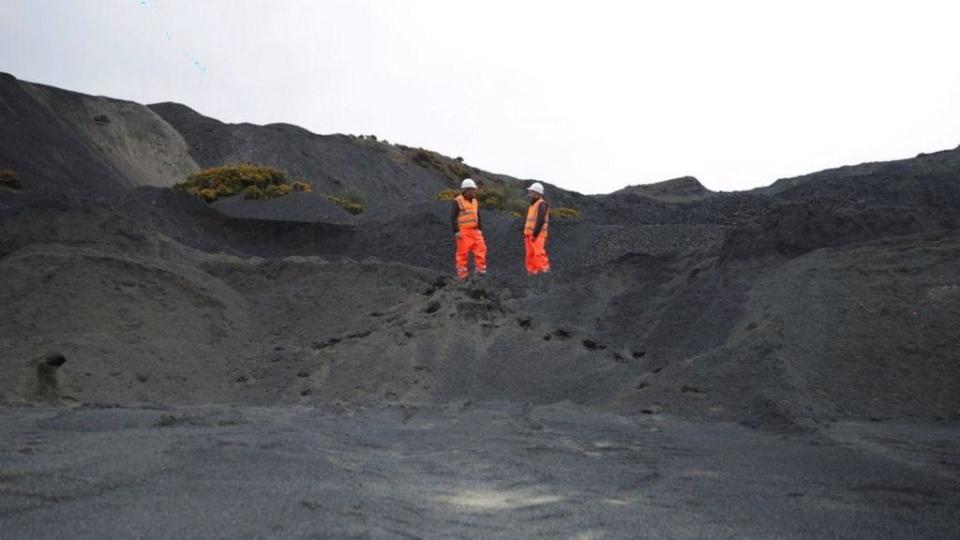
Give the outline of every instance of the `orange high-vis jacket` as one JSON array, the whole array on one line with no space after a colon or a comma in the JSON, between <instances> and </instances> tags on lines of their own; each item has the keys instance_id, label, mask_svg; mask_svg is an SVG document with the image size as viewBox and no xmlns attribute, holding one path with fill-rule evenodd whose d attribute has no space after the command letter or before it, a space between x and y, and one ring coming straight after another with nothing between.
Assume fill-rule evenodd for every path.
<instances>
[{"instance_id":1,"label":"orange high-vis jacket","mask_svg":"<svg viewBox=\"0 0 960 540\"><path fill-rule=\"evenodd\" d=\"M542 205L546 204L546 202L542 197L528 207L524 232L524 236L532 236L536 226L539 210ZM549 226L549 212L547 212L544 217L543 224L539 234L546 236Z\"/></svg>"},{"instance_id":2,"label":"orange high-vis jacket","mask_svg":"<svg viewBox=\"0 0 960 540\"><path fill-rule=\"evenodd\" d=\"M462 194L455 199L460 210L457 218L457 222L459 230L474 229L478 228L478 220L479 204L477 199L467 200Z\"/></svg>"}]
</instances>

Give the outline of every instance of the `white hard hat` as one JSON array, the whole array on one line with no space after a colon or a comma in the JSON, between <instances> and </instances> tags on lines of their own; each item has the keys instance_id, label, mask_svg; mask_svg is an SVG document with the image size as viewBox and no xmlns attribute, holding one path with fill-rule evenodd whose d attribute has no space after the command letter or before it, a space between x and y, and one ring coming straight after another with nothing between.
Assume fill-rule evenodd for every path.
<instances>
[{"instance_id":1,"label":"white hard hat","mask_svg":"<svg viewBox=\"0 0 960 540\"><path fill-rule=\"evenodd\" d=\"M460 185L461 189L462 190L470 188L477 188L476 184L472 179L468 178L462 181L461 186Z\"/></svg>"},{"instance_id":2,"label":"white hard hat","mask_svg":"<svg viewBox=\"0 0 960 540\"><path fill-rule=\"evenodd\" d=\"M544 191L544 188L542 184L538 182L534 182L528 189L528 191L536 192L537 193L541 195L543 195Z\"/></svg>"}]
</instances>

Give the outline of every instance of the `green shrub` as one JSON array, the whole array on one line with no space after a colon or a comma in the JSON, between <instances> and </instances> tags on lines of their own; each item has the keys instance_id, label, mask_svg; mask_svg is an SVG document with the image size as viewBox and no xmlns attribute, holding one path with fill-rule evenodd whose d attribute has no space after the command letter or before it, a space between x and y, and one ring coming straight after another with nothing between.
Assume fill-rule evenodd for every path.
<instances>
[{"instance_id":1,"label":"green shrub","mask_svg":"<svg viewBox=\"0 0 960 540\"><path fill-rule=\"evenodd\" d=\"M328 200L339 206L348 212L354 215L362 213L365 209L364 202L364 194L360 191L356 189L348 189L336 195L328 196Z\"/></svg>"},{"instance_id":2,"label":"green shrub","mask_svg":"<svg viewBox=\"0 0 960 540\"><path fill-rule=\"evenodd\" d=\"M288 184L276 184L274 185L269 185L264 189L265 195L267 199L277 198L288 194L292 192L293 190L292 186Z\"/></svg>"},{"instance_id":3,"label":"green shrub","mask_svg":"<svg viewBox=\"0 0 960 540\"><path fill-rule=\"evenodd\" d=\"M173 189L186 192L199 197L208 202L243 192L246 198L255 199L267 199L286 195L293 189L288 183L284 173L272 167L249 164L232 164L205 169L189 176L186 181L174 185Z\"/></svg>"},{"instance_id":4,"label":"green shrub","mask_svg":"<svg viewBox=\"0 0 960 540\"><path fill-rule=\"evenodd\" d=\"M513 213L516 212L525 212L527 203L523 196L523 192L521 189L508 186L494 186L482 185L478 190L477 195L481 208L484 209L499 210ZM444 189L437 194L436 199L443 201L449 201L454 199L462 192L457 189Z\"/></svg>"},{"instance_id":5,"label":"green shrub","mask_svg":"<svg viewBox=\"0 0 960 540\"><path fill-rule=\"evenodd\" d=\"M302 181L297 181L292 184L293 190L301 192L313 192L313 186L308 182L300 180Z\"/></svg>"},{"instance_id":6,"label":"green shrub","mask_svg":"<svg viewBox=\"0 0 960 540\"><path fill-rule=\"evenodd\" d=\"M22 189L22 183L16 172L10 169L0 170L0 189L18 190Z\"/></svg>"},{"instance_id":7,"label":"green shrub","mask_svg":"<svg viewBox=\"0 0 960 540\"><path fill-rule=\"evenodd\" d=\"M438 155L435 154L422 149L417 149L413 154L412 159L413 163L425 168L438 170L442 171L443 168L443 164Z\"/></svg>"},{"instance_id":8,"label":"green shrub","mask_svg":"<svg viewBox=\"0 0 960 540\"><path fill-rule=\"evenodd\" d=\"M520 186L514 187L505 185L503 186L485 186L478 190L477 197L480 202L482 208L486 208L511 212L525 212L528 205L528 203L524 196L524 192Z\"/></svg>"},{"instance_id":9,"label":"green shrub","mask_svg":"<svg viewBox=\"0 0 960 540\"><path fill-rule=\"evenodd\" d=\"M470 168L459 162L451 162L447 164L446 169L449 177L451 175L455 180L459 181L472 176L472 173Z\"/></svg>"},{"instance_id":10,"label":"green shrub","mask_svg":"<svg viewBox=\"0 0 960 540\"><path fill-rule=\"evenodd\" d=\"M257 186L247 186L243 191L245 199L252 199L259 200L265 198L263 189Z\"/></svg>"},{"instance_id":11,"label":"green shrub","mask_svg":"<svg viewBox=\"0 0 960 540\"><path fill-rule=\"evenodd\" d=\"M461 194L461 191L457 189L445 189L438 193L436 199L442 201L451 201Z\"/></svg>"},{"instance_id":12,"label":"green shrub","mask_svg":"<svg viewBox=\"0 0 960 540\"><path fill-rule=\"evenodd\" d=\"M329 196L328 199L335 204L339 206L351 214L356 215L360 214L364 211L364 207L362 204L352 203L348 201L342 199L336 196Z\"/></svg>"},{"instance_id":13,"label":"green shrub","mask_svg":"<svg viewBox=\"0 0 960 540\"><path fill-rule=\"evenodd\" d=\"M455 160L447 158L437 153L420 148L413 151L410 159L415 164L427 169L435 170L451 181L459 181L471 177L473 173L471 168L463 163L461 157Z\"/></svg>"},{"instance_id":14,"label":"green shrub","mask_svg":"<svg viewBox=\"0 0 960 540\"><path fill-rule=\"evenodd\" d=\"M550 208L550 216L552 219L569 220L577 220L582 219L582 214L578 209L567 207Z\"/></svg>"}]
</instances>

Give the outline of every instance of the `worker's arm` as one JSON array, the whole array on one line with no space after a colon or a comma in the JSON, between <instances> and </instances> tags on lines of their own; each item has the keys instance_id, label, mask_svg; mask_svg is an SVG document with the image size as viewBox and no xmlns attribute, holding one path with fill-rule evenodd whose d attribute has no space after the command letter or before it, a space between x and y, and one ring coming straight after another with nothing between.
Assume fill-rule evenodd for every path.
<instances>
[{"instance_id":1,"label":"worker's arm","mask_svg":"<svg viewBox=\"0 0 960 540\"><path fill-rule=\"evenodd\" d=\"M541 231L544 225L548 211L548 203L545 201L539 205L535 225L532 234L533 238L537 238Z\"/></svg>"},{"instance_id":2,"label":"worker's arm","mask_svg":"<svg viewBox=\"0 0 960 540\"><path fill-rule=\"evenodd\" d=\"M451 214L451 218L452 230L455 235L459 232L458 220L459 212L459 205L455 199L452 204Z\"/></svg>"}]
</instances>

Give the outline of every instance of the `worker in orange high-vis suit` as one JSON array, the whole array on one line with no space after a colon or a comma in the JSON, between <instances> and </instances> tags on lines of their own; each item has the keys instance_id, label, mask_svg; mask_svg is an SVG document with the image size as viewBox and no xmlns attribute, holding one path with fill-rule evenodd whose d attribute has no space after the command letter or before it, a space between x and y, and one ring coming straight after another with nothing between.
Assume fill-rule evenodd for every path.
<instances>
[{"instance_id":1,"label":"worker in orange high-vis suit","mask_svg":"<svg viewBox=\"0 0 960 540\"><path fill-rule=\"evenodd\" d=\"M528 196L531 202L527 212L524 230L525 256L525 264L528 275L535 275L550 272L550 265L546 249L549 225L549 207L547 201L543 198L544 190L543 185L538 182L531 185L528 189Z\"/></svg>"},{"instance_id":2,"label":"worker in orange high-vis suit","mask_svg":"<svg viewBox=\"0 0 960 540\"><path fill-rule=\"evenodd\" d=\"M468 255L473 252L476 275L486 275L486 255L487 251L482 232L482 226L479 203L476 197L477 185L473 180L468 178L461 182L461 194L454 199L451 214L452 226L456 241L455 265L458 278L464 281L468 276Z\"/></svg>"}]
</instances>

